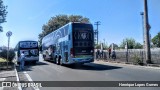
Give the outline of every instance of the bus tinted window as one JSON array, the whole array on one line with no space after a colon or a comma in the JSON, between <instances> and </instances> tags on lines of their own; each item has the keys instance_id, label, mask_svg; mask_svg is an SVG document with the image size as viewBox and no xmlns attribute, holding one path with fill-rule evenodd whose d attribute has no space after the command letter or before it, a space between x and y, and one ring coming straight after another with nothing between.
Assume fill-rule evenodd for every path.
<instances>
[{"instance_id":1,"label":"bus tinted window","mask_svg":"<svg viewBox=\"0 0 160 90\"><path fill-rule=\"evenodd\" d=\"M91 24L74 23L73 26L73 35L72 33L73 38L73 42L74 54L77 55L93 55L93 53L91 51L93 50L94 44L93 28Z\"/></svg>"},{"instance_id":2,"label":"bus tinted window","mask_svg":"<svg viewBox=\"0 0 160 90\"><path fill-rule=\"evenodd\" d=\"M77 41L92 41L93 39L93 29L92 25L88 24L84 24L78 23L77 24L73 24L73 40L75 41L79 40Z\"/></svg>"},{"instance_id":3,"label":"bus tinted window","mask_svg":"<svg viewBox=\"0 0 160 90\"><path fill-rule=\"evenodd\" d=\"M36 42L20 42L20 48L34 48L38 47L38 43Z\"/></svg>"}]
</instances>

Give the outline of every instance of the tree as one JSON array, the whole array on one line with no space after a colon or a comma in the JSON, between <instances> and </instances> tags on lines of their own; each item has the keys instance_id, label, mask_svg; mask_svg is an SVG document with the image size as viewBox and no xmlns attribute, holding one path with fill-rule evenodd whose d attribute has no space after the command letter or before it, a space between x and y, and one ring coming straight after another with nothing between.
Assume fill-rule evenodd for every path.
<instances>
[{"instance_id":1,"label":"tree","mask_svg":"<svg viewBox=\"0 0 160 90\"><path fill-rule=\"evenodd\" d=\"M122 43L120 45L121 48L125 48L126 42L128 42L128 49L138 49L142 48L142 45L134 40L133 38L127 38L123 39Z\"/></svg>"},{"instance_id":2,"label":"tree","mask_svg":"<svg viewBox=\"0 0 160 90\"><path fill-rule=\"evenodd\" d=\"M9 53L8 57L9 56L8 58L9 62L12 62L13 58L14 60L15 54L15 53L13 49L11 49L10 48ZM7 59L7 49L3 49L1 53L0 51L0 57L3 58Z\"/></svg>"},{"instance_id":3,"label":"tree","mask_svg":"<svg viewBox=\"0 0 160 90\"><path fill-rule=\"evenodd\" d=\"M101 44L102 44L103 48L103 50L107 50L108 48L107 41L106 43L101 43L101 40L98 44L95 44L95 49L101 49Z\"/></svg>"},{"instance_id":4,"label":"tree","mask_svg":"<svg viewBox=\"0 0 160 90\"><path fill-rule=\"evenodd\" d=\"M153 45L157 46L155 47L160 47L160 31L152 40Z\"/></svg>"},{"instance_id":5,"label":"tree","mask_svg":"<svg viewBox=\"0 0 160 90\"><path fill-rule=\"evenodd\" d=\"M137 41L134 47L135 49L139 49L143 48L143 45L138 42Z\"/></svg>"},{"instance_id":6,"label":"tree","mask_svg":"<svg viewBox=\"0 0 160 90\"><path fill-rule=\"evenodd\" d=\"M3 2L4 1L0 0L0 24L6 22L6 17L7 13L6 8L7 10L7 6L4 6ZM0 26L0 32L3 32L2 26Z\"/></svg>"},{"instance_id":7,"label":"tree","mask_svg":"<svg viewBox=\"0 0 160 90\"><path fill-rule=\"evenodd\" d=\"M101 47L101 45L100 44L96 44L95 47L96 49L100 49Z\"/></svg>"},{"instance_id":8,"label":"tree","mask_svg":"<svg viewBox=\"0 0 160 90\"><path fill-rule=\"evenodd\" d=\"M42 33L39 34L39 42L41 46L42 38L51 32L57 29L66 24L70 22L79 22L86 23L90 23L89 18L84 17L80 15L69 15L71 16L65 15L56 15L55 17L51 17L51 18L48 22L48 23L43 25L42 28Z\"/></svg>"},{"instance_id":9,"label":"tree","mask_svg":"<svg viewBox=\"0 0 160 90\"><path fill-rule=\"evenodd\" d=\"M111 49L112 45L113 44L113 48L116 49L118 49L118 45L114 43L111 44L109 46Z\"/></svg>"}]
</instances>

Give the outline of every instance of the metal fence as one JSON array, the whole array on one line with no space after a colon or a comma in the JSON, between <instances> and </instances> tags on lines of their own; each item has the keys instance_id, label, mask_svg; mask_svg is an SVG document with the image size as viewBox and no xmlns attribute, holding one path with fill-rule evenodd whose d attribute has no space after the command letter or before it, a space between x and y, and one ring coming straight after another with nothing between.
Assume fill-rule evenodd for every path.
<instances>
[{"instance_id":1,"label":"metal fence","mask_svg":"<svg viewBox=\"0 0 160 90\"><path fill-rule=\"evenodd\" d=\"M127 55L127 50L123 49L119 49L121 50L115 50L116 54L116 59L115 60L126 62L127 62L128 59L128 62L135 62L136 59L137 61L137 59L144 63L146 63L145 54L145 53L144 49L128 49L128 58ZM156 64L160 64L160 48L152 48L151 51L151 59L152 63ZM107 54L109 54L107 50L104 50L103 52L103 56L98 57L98 59L108 60L112 60L114 59L109 59L109 55ZM95 52L95 58L97 59L96 49Z\"/></svg>"}]
</instances>

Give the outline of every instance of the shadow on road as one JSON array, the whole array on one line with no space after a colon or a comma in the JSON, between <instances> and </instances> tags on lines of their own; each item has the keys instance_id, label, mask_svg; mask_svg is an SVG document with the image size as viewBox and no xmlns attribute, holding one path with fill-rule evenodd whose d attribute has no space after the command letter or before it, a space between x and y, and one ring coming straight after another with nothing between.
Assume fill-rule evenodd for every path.
<instances>
[{"instance_id":1,"label":"shadow on road","mask_svg":"<svg viewBox=\"0 0 160 90\"><path fill-rule=\"evenodd\" d=\"M101 64L93 63L84 63L86 64L81 65L83 64L77 64L69 65L65 65L61 66L64 67L74 69L87 70L96 70L94 71L108 70L119 69L123 67L114 66ZM45 62L49 62L56 65L53 61L47 61Z\"/></svg>"},{"instance_id":2,"label":"shadow on road","mask_svg":"<svg viewBox=\"0 0 160 90\"><path fill-rule=\"evenodd\" d=\"M108 70L119 69L123 67L112 66L110 65L106 65L94 63L87 63L83 65L78 64L72 65L68 65L66 66L65 64L65 67L73 69L87 70L96 70L94 71Z\"/></svg>"},{"instance_id":3,"label":"shadow on road","mask_svg":"<svg viewBox=\"0 0 160 90\"><path fill-rule=\"evenodd\" d=\"M41 66L45 65L49 65L47 63L43 62L38 62L35 64L31 62L27 62L26 64L25 62L25 69L22 71L32 71L32 67L36 66L40 66L43 65ZM16 66L17 71L20 72L21 71L19 67L20 66Z\"/></svg>"}]
</instances>

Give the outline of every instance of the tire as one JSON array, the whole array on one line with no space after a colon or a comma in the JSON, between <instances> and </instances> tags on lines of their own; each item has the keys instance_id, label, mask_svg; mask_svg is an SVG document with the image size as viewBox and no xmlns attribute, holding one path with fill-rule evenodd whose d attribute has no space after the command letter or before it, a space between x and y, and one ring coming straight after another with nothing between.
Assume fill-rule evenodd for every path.
<instances>
[{"instance_id":1,"label":"tire","mask_svg":"<svg viewBox=\"0 0 160 90\"><path fill-rule=\"evenodd\" d=\"M53 57L53 63L56 64L56 57Z\"/></svg>"},{"instance_id":2,"label":"tire","mask_svg":"<svg viewBox=\"0 0 160 90\"><path fill-rule=\"evenodd\" d=\"M61 57L60 60L60 65L63 66L62 59Z\"/></svg>"},{"instance_id":3,"label":"tire","mask_svg":"<svg viewBox=\"0 0 160 90\"><path fill-rule=\"evenodd\" d=\"M84 64L85 63L81 63L79 64L83 66Z\"/></svg>"},{"instance_id":4,"label":"tire","mask_svg":"<svg viewBox=\"0 0 160 90\"><path fill-rule=\"evenodd\" d=\"M60 61L58 57L56 59L56 64L59 65L60 65Z\"/></svg>"},{"instance_id":5,"label":"tire","mask_svg":"<svg viewBox=\"0 0 160 90\"><path fill-rule=\"evenodd\" d=\"M43 55L43 60L46 61L45 59L45 55Z\"/></svg>"},{"instance_id":6,"label":"tire","mask_svg":"<svg viewBox=\"0 0 160 90\"><path fill-rule=\"evenodd\" d=\"M33 61L33 63L35 66L37 62L35 61Z\"/></svg>"}]
</instances>

